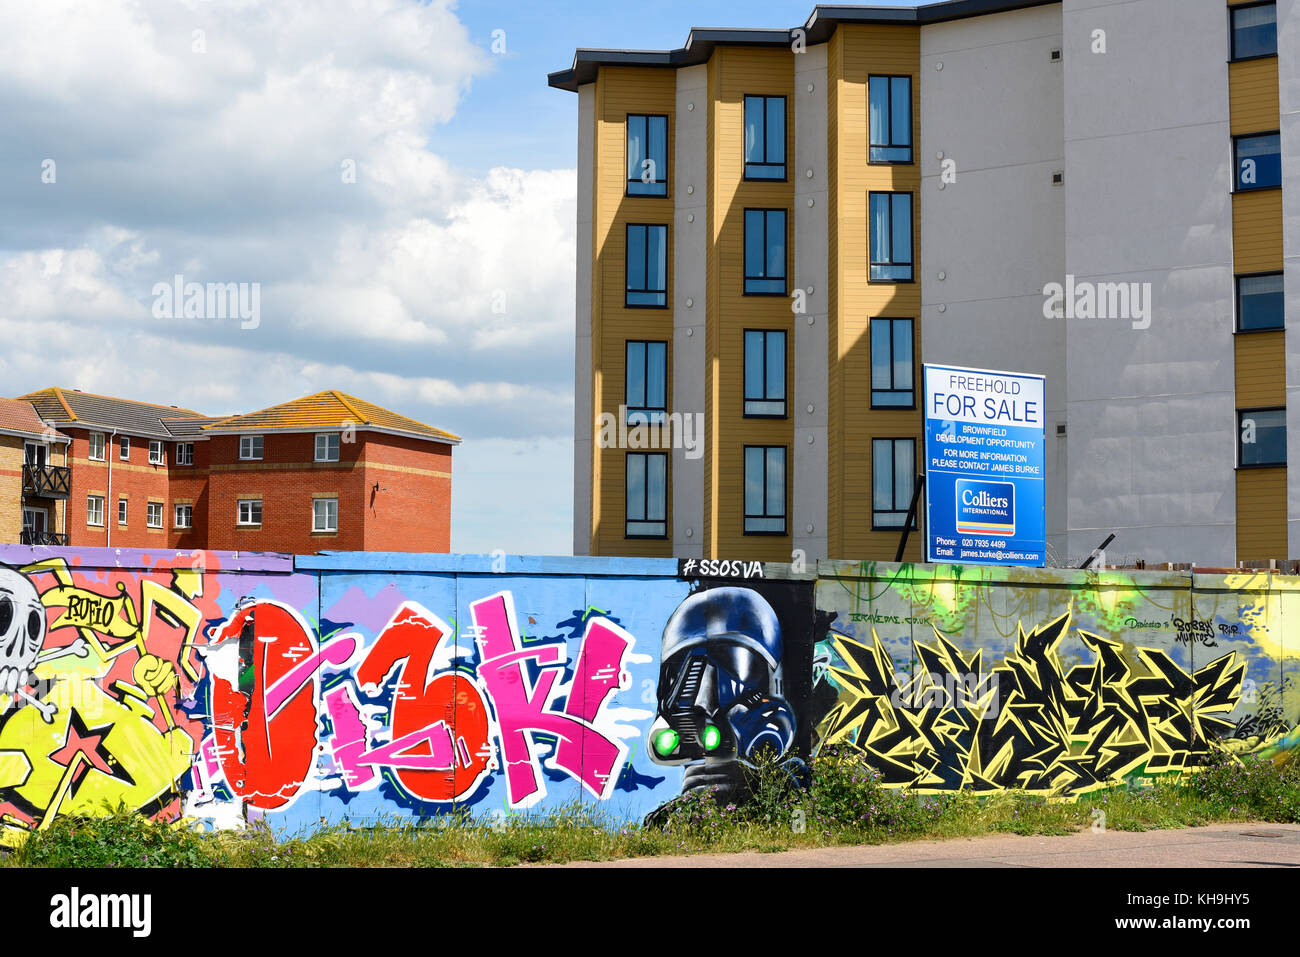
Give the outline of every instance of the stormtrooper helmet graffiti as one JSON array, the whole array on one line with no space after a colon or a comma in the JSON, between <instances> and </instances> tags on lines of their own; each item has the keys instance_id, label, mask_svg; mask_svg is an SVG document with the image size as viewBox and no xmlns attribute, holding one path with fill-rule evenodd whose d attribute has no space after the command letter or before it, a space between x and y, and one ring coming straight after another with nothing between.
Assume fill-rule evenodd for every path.
<instances>
[{"instance_id":1,"label":"stormtrooper helmet graffiti","mask_svg":"<svg viewBox=\"0 0 1300 957\"><path fill-rule=\"evenodd\" d=\"M658 713L649 733L650 755L655 762L668 765L751 763L767 748L774 758L784 756L794 743L796 721L793 709L782 693L782 636L779 621L770 604L752 588L721 587L693 593L675 610L666 625L663 636L658 694Z\"/></svg>"}]
</instances>

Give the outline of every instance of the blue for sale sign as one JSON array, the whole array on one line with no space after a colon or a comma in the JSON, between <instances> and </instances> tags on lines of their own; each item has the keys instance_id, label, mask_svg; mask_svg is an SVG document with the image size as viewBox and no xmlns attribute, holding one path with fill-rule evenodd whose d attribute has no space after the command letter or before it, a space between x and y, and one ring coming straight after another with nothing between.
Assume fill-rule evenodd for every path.
<instances>
[{"instance_id":1,"label":"blue for sale sign","mask_svg":"<svg viewBox=\"0 0 1300 957\"><path fill-rule=\"evenodd\" d=\"M1045 379L1041 376L932 365L924 366L926 413L926 478L928 517L928 560L961 564L1044 565L1046 561L1045 506Z\"/></svg>"}]
</instances>

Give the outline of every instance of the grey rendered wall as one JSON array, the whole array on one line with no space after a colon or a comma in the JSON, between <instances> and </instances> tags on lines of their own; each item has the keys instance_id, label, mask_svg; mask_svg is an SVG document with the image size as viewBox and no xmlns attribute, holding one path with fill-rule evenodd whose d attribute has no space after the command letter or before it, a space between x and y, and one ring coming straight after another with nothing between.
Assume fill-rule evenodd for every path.
<instances>
[{"instance_id":1,"label":"grey rendered wall","mask_svg":"<svg viewBox=\"0 0 1300 957\"><path fill-rule=\"evenodd\" d=\"M1080 281L1152 282L1153 307L1150 328L1141 331L1122 319L1065 321L1070 459L1067 551L1082 556L1114 530L1113 553L1150 560L1229 564L1235 560L1235 405L1232 327L1233 289L1226 15L1221 0L1064 0L1066 188L1066 267ZM1105 30L1106 53L1091 52L1096 30Z\"/></svg>"},{"instance_id":2,"label":"grey rendered wall","mask_svg":"<svg viewBox=\"0 0 1300 957\"><path fill-rule=\"evenodd\" d=\"M578 150L576 236L575 381L574 446L574 528L573 551L574 555L589 555L592 508L592 460L594 424L592 366L591 305L593 252L592 247L594 168L594 126L595 86L588 83L578 89Z\"/></svg>"},{"instance_id":3,"label":"grey rendered wall","mask_svg":"<svg viewBox=\"0 0 1300 957\"><path fill-rule=\"evenodd\" d=\"M1063 169L1063 69L1049 55L1061 46L1061 6L1049 6L922 27L921 34L921 123L926 145L922 162L922 358L927 362L1042 374L1047 380L1048 543L1057 554L1065 549L1067 441L1057 441L1055 423L1065 421L1066 390L1065 331L1061 322L1043 317L1043 286L1064 275L1065 193L1052 184L1052 172ZM942 182L945 160L954 162L956 182Z\"/></svg>"},{"instance_id":4,"label":"grey rendered wall","mask_svg":"<svg viewBox=\"0 0 1300 957\"><path fill-rule=\"evenodd\" d=\"M829 359L829 329L827 289L829 285L828 216L828 122L827 45L812 46L795 58L795 138L794 175L795 285L806 294L806 314L793 315L793 385L791 412L794 429L793 545L810 561L828 556L828 390L826 370Z\"/></svg>"},{"instance_id":5,"label":"grey rendered wall","mask_svg":"<svg viewBox=\"0 0 1300 957\"><path fill-rule=\"evenodd\" d=\"M701 65L677 70L674 168L669 172L675 207L673 254L674 258L673 353L672 410L703 420L705 404L705 325L707 238L707 66ZM674 449L672 456L672 532L674 557L703 557L702 533L704 514L704 457L687 458L686 449ZM698 441L704 441L698 432L693 433Z\"/></svg>"},{"instance_id":6,"label":"grey rendered wall","mask_svg":"<svg viewBox=\"0 0 1300 957\"><path fill-rule=\"evenodd\" d=\"M1299 0L1278 0L1280 102L1283 166L1284 256L1287 328L1287 373L1288 447L1288 531L1292 557L1300 550L1300 351L1295 347L1300 340L1300 13Z\"/></svg>"}]
</instances>

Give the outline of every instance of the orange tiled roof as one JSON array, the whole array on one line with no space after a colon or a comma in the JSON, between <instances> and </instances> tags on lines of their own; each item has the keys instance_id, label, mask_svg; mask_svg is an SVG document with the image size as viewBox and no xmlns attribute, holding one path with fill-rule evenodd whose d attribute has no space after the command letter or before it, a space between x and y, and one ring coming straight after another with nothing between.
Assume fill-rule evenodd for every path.
<instances>
[{"instance_id":1,"label":"orange tiled roof","mask_svg":"<svg viewBox=\"0 0 1300 957\"><path fill-rule=\"evenodd\" d=\"M337 390L328 390L252 413L217 420L203 427L206 432L254 432L268 430L337 430L345 428L349 422L358 427L374 427L449 442L460 442L460 437Z\"/></svg>"},{"instance_id":2,"label":"orange tiled roof","mask_svg":"<svg viewBox=\"0 0 1300 957\"><path fill-rule=\"evenodd\" d=\"M31 402L18 399L8 399L0 398L0 430L16 432L35 437L43 437L48 428ZM54 431L50 438L68 438L61 433Z\"/></svg>"}]
</instances>

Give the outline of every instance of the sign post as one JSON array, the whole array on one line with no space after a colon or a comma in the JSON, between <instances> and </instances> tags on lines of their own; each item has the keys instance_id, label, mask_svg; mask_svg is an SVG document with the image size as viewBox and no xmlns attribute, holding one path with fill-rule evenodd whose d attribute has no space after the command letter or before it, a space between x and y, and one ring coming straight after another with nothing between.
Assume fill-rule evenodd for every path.
<instances>
[{"instance_id":1,"label":"sign post","mask_svg":"<svg viewBox=\"0 0 1300 957\"><path fill-rule=\"evenodd\" d=\"M927 551L928 561L971 564L1044 566L1046 561L1045 506L1045 380L1043 376L952 367L924 365L928 526Z\"/></svg>"}]
</instances>

